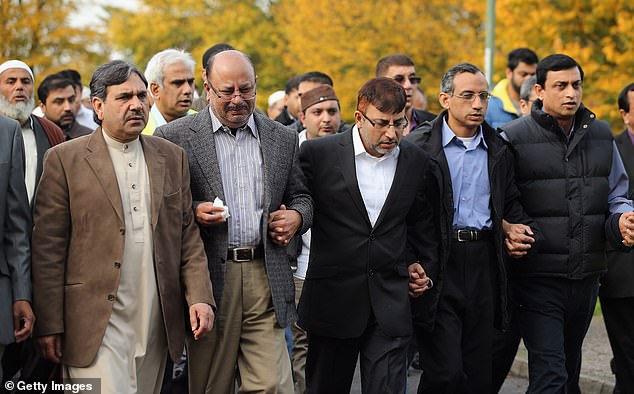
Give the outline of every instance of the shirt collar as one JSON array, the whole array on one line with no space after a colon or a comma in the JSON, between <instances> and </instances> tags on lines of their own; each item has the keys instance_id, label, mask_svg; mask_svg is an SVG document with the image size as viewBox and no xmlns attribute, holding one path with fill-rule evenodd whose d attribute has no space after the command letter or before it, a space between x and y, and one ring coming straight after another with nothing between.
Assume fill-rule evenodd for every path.
<instances>
[{"instance_id":1,"label":"shirt collar","mask_svg":"<svg viewBox=\"0 0 634 394\"><path fill-rule=\"evenodd\" d=\"M396 146L393 150L386 154L381 157L376 157L369 154L366 150L361 139L360 135L360 131L355 123L352 129L352 133L354 152L354 157L360 157L358 156L367 157L379 161L392 157L398 157L400 151L400 147Z\"/></svg>"},{"instance_id":2,"label":"shirt collar","mask_svg":"<svg viewBox=\"0 0 634 394\"><path fill-rule=\"evenodd\" d=\"M303 142L305 142L307 139L307 130L305 129L298 134L299 142L299 146L301 146Z\"/></svg>"},{"instance_id":3,"label":"shirt collar","mask_svg":"<svg viewBox=\"0 0 634 394\"><path fill-rule=\"evenodd\" d=\"M212 129L214 133L222 129L224 125L218 119L215 115L210 105L209 110L211 118L212 124ZM251 132L256 139L260 139L259 138L258 132L255 124L254 117L253 112L249 117L246 125L249 126Z\"/></svg>"},{"instance_id":4,"label":"shirt collar","mask_svg":"<svg viewBox=\"0 0 634 394\"><path fill-rule=\"evenodd\" d=\"M157 128L160 126L167 124L167 122L162 114L158 108L156 104L153 104L151 108L150 113L154 121Z\"/></svg>"},{"instance_id":5,"label":"shirt collar","mask_svg":"<svg viewBox=\"0 0 634 394\"><path fill-rule=\"evenodd\" d=\"M457 136L451 129L448 125L445 117L443 117L442 136L442 146L445 147L455 139L457 140ZM483 126L479 125L475 140L475 146L482 144L485 149L489 149L483 137L482 131L482 127Z\"/></svg>"}]
</instances>

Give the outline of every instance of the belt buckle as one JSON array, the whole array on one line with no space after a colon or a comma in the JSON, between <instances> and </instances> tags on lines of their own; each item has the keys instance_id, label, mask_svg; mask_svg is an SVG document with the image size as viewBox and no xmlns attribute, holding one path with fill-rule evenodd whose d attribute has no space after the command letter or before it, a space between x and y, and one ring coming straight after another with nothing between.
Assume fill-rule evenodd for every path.
<instances>
[{"instance_id":1,"label":"belt buckle","mask_svg":"<svg viewBox=\"0 0 634 394\"><path fill-rule=\"evenodd\" d=\"M252 260L253 260L254 254L254 249L252 248L234 248L233 250L232 248L233 261L236 262L248 262ZM249 257L247 258L239 258L239 255L244 252L249 252Z\"/></svg>"},{"instance_id":2,"label":"belt buckle","mask_svg":"<svg viewBox=\"0 0 634 394\"><path fill-rule=\"evenodd\" d=\"M472 231L470 230L464 229L460 229L458 230L457 231L457 238L458 242L467 242L472 240ZM464 233L464 239L462 236Z\"/></svg>"}]
</instances>

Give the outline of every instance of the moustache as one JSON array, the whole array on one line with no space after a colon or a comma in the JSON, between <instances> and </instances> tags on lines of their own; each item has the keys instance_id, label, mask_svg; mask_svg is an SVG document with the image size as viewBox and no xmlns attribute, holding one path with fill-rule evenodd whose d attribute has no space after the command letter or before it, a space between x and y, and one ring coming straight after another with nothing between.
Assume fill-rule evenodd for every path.
<instances>
[{"instance_id":1,"label":"moustache","mask_svg":"<svg viewBox=\"0 0 634 394\"><path fill-rule=\"evenodd\" d=\"M126 121L131 119L139 117L144 118L145 114L143 111L133 110L128 113L125 119Z\"/></svg>"},{"instance_id":2,"label":"moustache","mask_svg":"<svg viewBox=\"0 0 634 394\"><path fill-rule=\"evenodd\" d=\"M245 104L245 103L241 103L236 105L232 104L228 105L226 108L227 111L237 111L244 110L248 111L249 109L248 105Z\"/></svg>"}]
</instances>

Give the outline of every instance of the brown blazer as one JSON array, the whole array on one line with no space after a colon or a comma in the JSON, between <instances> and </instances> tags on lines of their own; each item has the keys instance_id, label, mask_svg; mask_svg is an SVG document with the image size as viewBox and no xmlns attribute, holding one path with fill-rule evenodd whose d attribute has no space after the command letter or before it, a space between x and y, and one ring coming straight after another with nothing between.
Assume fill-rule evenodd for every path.
<instances>
[{"instance_id":1,"label":"brown blazer","mask_svg":"<svg viewBox=\"0 0 634 394\"><path fill-rule=\"evenodd\" d=\"M114 170L101 129L95 132L51 148L45 158L43 174L35 198L35 211L32 244L33 302L37 318L35 336L63 334L63 363L70 366L86 367L93 361L102 342L112 311L119 283L121 261L123 256L125 227L120 194ZM151 192L151 222L153 233L154 261L161 306L170 355L175 360L180 357L184 345L185 329L189 329L187 306L201 301L215 307L207 267L207 260L193 215L187 156L182 149L160 138L142 135L141 140L146 160Z\"/></svg>"}]
</instances>

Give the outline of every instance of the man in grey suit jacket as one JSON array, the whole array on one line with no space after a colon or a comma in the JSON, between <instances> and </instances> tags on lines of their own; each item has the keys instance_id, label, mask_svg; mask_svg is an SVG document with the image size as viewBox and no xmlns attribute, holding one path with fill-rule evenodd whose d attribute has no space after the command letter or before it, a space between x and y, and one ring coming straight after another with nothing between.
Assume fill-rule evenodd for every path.
<instances>
[{"instance_id":1,"label":"man in grey suit jacket","mask_svg":"<svg viewBox=\"0 0 634 394\"><path fill-rule=\"evenodd\" d=\"M286 246L294 234L304 232L312 225L312 203L298 161L298 138L295 132L254 112L256 92L255 72L252 62L244 53L231 50L217 53L208 62L205 83L210 105L197 114L179 119L158 128L155 133L183 147L189 156L193 206L205 246L218 311L214 330L210 336L199 341L188 340L190 392L232 393L237 368L240 392L277 392L288 393L293 391L289 358L285 344L283 327L296 320L293 277L286 253Z\"/></svg>"},{"instance_id":2,"label":"man in grey suit jacket","mask_svg":"<svg viewBox=\"0 0 634 394\"><path fill-rule=\"evenodd\" d=\"M0 115L0 209L7 215L0 215L0 229L4 247L0 259L0 359L6 345L14 342L20 342L28 338L31 334L35 318L31 308L31 292L30 245L31 221L30 210L24 180L24 150L21 131L18 123L6 117ZM0 382L3 374L0 369Z\"/></svg>"}]
</instances>

